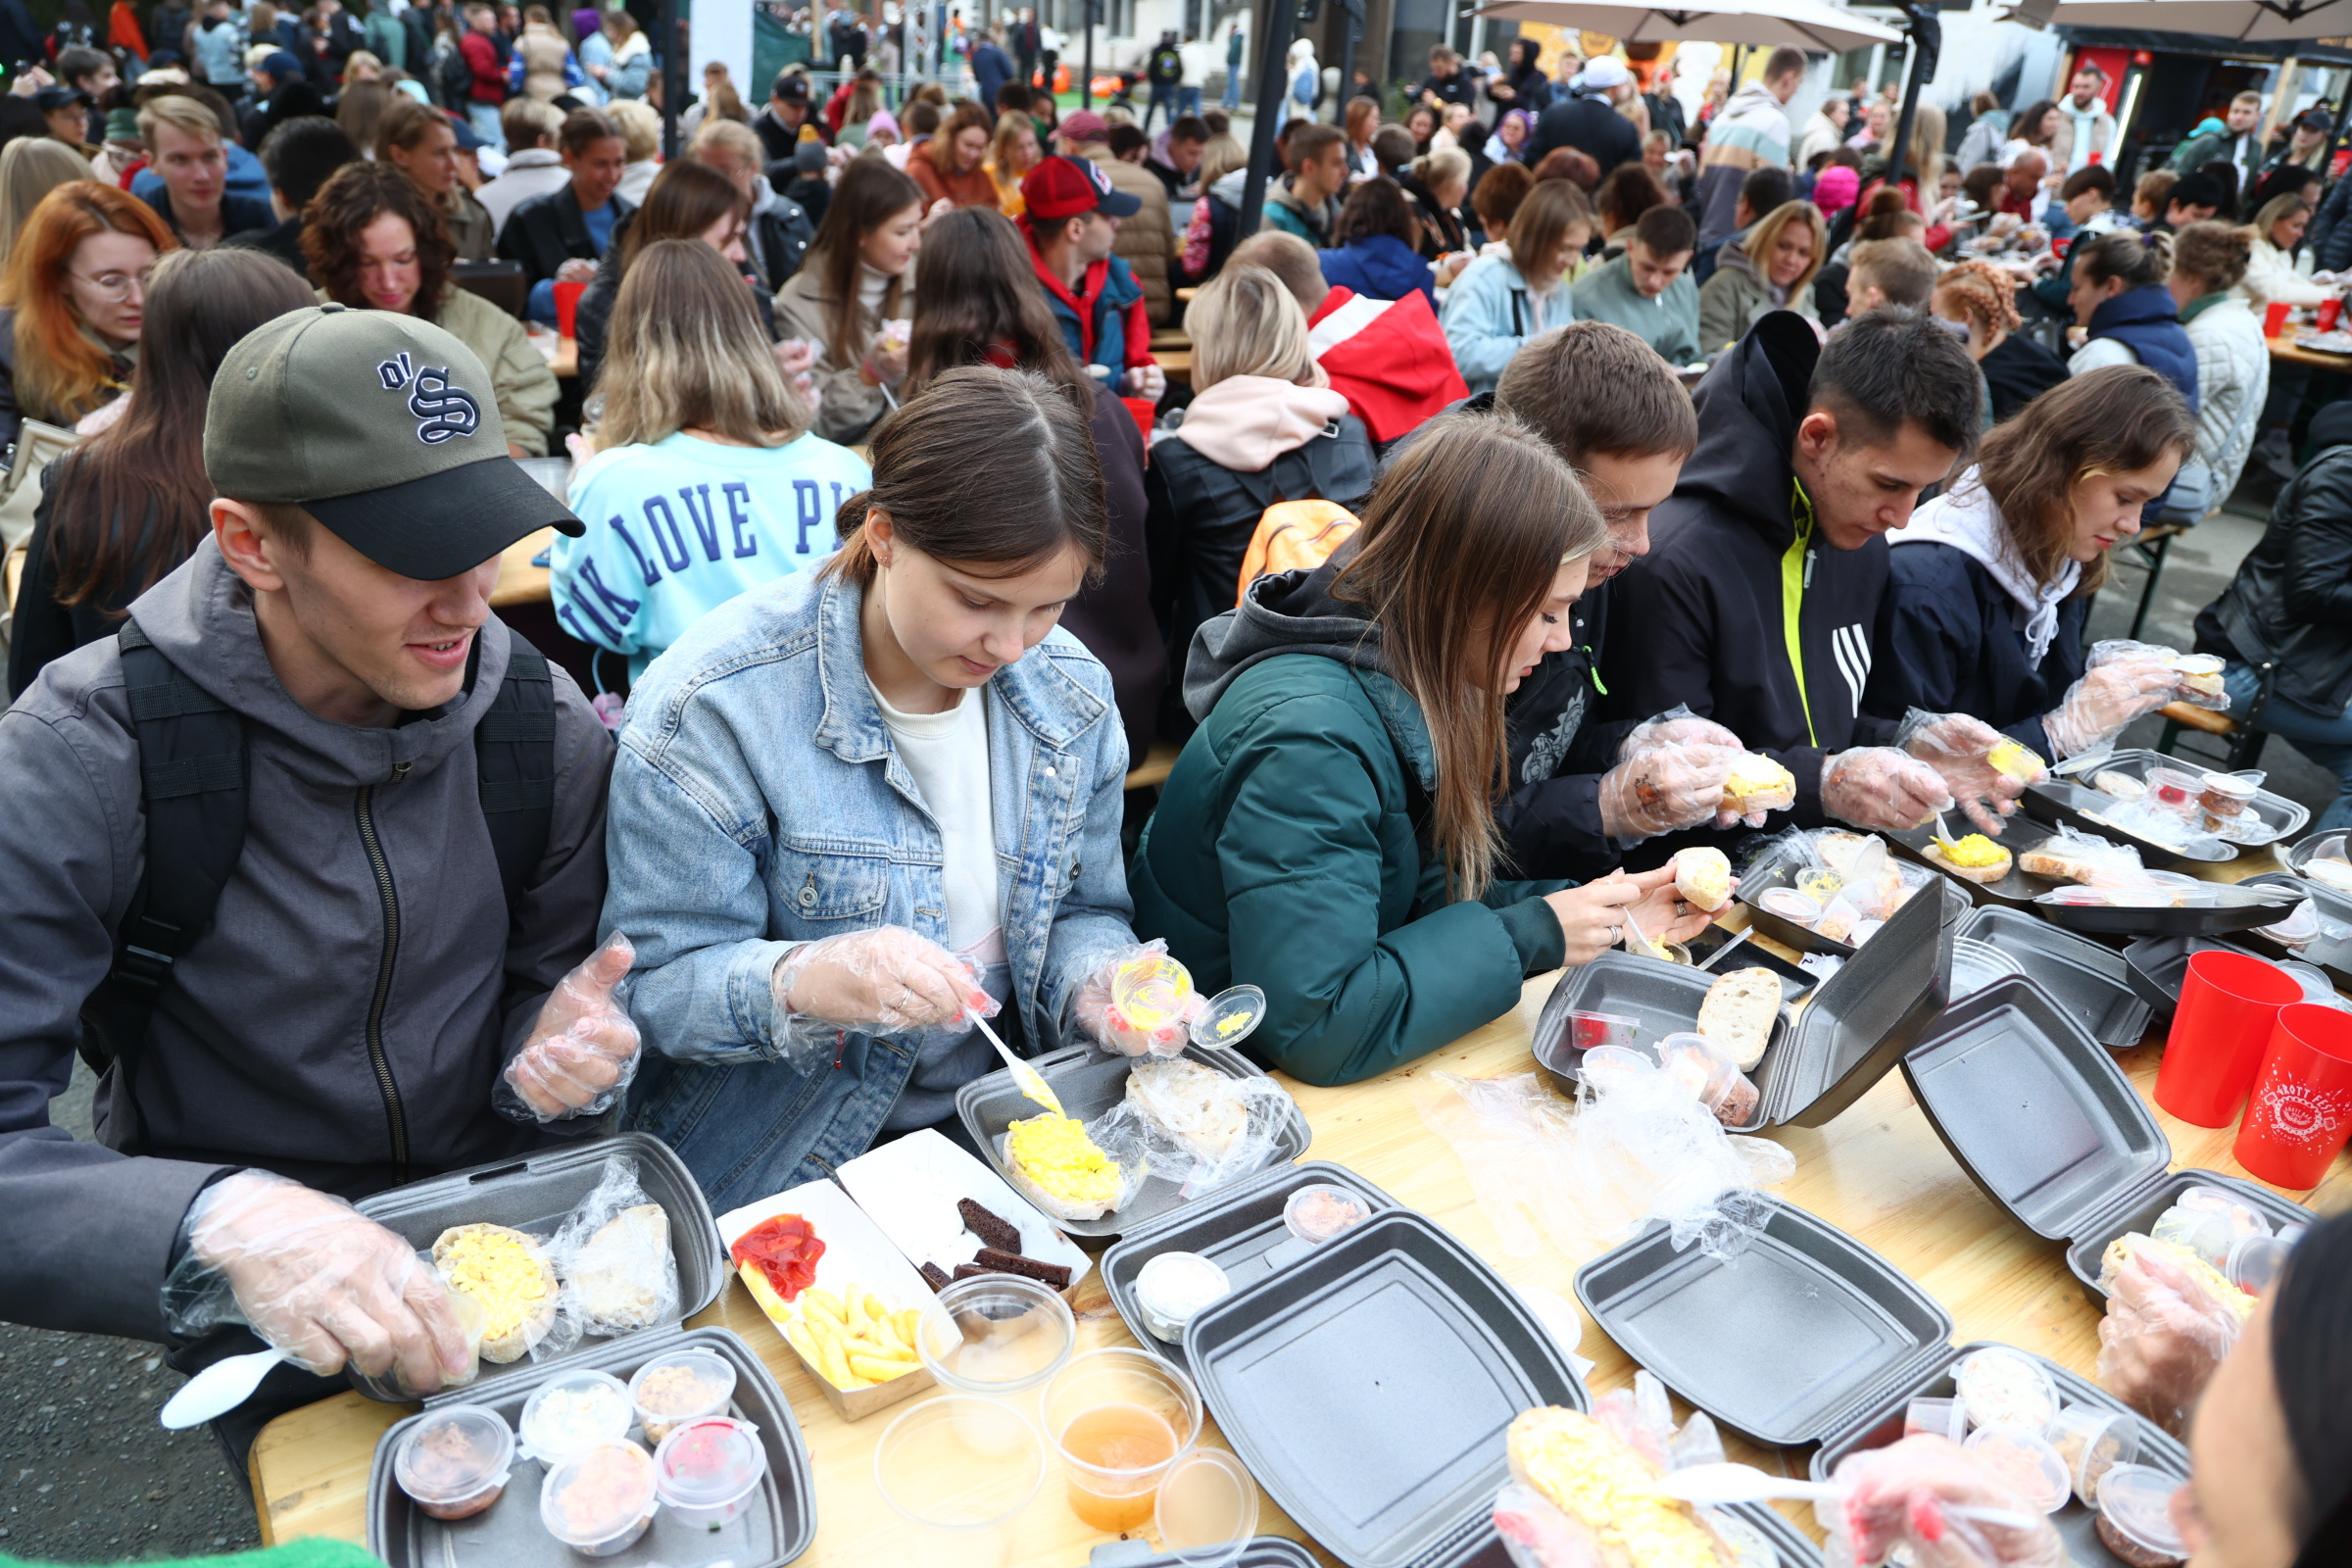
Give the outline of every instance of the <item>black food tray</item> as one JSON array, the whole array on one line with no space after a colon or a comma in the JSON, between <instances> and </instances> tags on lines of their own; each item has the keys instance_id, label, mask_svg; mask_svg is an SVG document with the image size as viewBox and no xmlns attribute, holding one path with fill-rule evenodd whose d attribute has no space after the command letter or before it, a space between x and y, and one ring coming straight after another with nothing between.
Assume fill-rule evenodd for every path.
<instances>
[{"instance_id":1,"label":"black food tray","mask_svg":"<svg viewBox=\"0 0 2352 1568\"><path fill-rule=\"evenodd\" d=\"M2092 1303L2103 1308L2106 1297L2097 1285L2105 1250L2112 1242L2129 1233L2148 1234L2159 1217L2190 1187L2203 1185L2223 1189L2269 1219L2275 1231L2286 1225L2310 1225L2317 1219L2313 1211L2251 1181L2207 1170L2190 1168L2169 1172L2158 1184L2144 1190L2130 1208L2104 1214L2098 1224L2074 1240L2067 1252L2069 1266Z\"/></svg>"},{"instance_id":2,"label":"black food tray","mask_svg":"<svg viewBox=\"0 0 2352 1568\"><path fill-rule=\"evenodd\" d=\"M539 1384L585 1368L607 1372L625 1383L639 1367L662 1355L695 1348L714 1352L734 1367L737 1379L728 1413L756 1426L768 1461L763 1481L746 1512L717 1530L684 1524L667 1508L657 1509L650 1529L628 1549L603 1560L621 1568L729 1561L737 1568L779 1568L807 1551L816 1528L809 1462L788 1400L761 1360L741 1338L723 1328L648 1330L540 1367L518 1362L522 1374L492 1388L474 1385L464 1402L488 1406L516 1428L523 1405ZM541 1520L538 1494L548 1466L517 1456L503 1494L486 1511L457 1522L432 1519L415 1505L394 1480L393 1459L399 1444L422 1415L397 1423L377 1444L368 1482L368 1549L391 1568L567 1568L583 1559L546 1532Z\"/></svg>"},{"instance_id":3,"label":"black food tray","mask_svg":"<svg viewBox=\"0 0 2352 1568\"><path fill-rule=\"evenodd\" d=\"M2150 936L2132 943L2124 949L2128 981L2136 995L2149 1004L2155 1021L2168 1023L2176 1009L2188 959L2197 952L2219 950L2259 957L2249 946L2205 937L2187 936Z\"/></svg>"},{"instance_id":4,"label":"black food tray","mask_svg":"<svg viewBox=\"0 0 2352 1568\"><path fill-rule=\"evenodd\" d=\"M2292 906L2250 903L2195 907L2161 906L2070 905L2036 901L2034 906L2049 922L2067 929L2097 936L2204 936L2245 930L2283 919L2292 912Z\"/></svg>"},{"instance_id":5,"label":"black food tray","mask_svg":"<svg viewBox=\"0 0 2352 1568\"><path fill-rule=\"evenodd\" d=\"M1070 1117L1086 1123L1107 1111L1124 1097L1128 1076L1138 1059L1078 1047L1033 1058L1030 1063L1047 1081ZM1043 1108L1023 1095L1007 1069L1000 1069L962 1086L956 1096L956 1110L973 1143L993 1168L1019 1192L1019 1186L999 1154L999 1141L1012 1121L1043 1113ZM1067 1236L1108 1241L1185 1203L1183 1185L1152 1173L1126 1206L1090 1221L1054 1220ZM1187 1046L1183 1056L1241 1080L1260 1075L1258 1067L1239 1051ZM1290 1163L1305 1151L1312 1135L1304 1116L1293 1104L1269 1164Z\"/></svg>"},{"instance_id":6,"label":"black food tray","mask_svg":"<svg viewBox=\"0 0 2352 1568\"><path fill-rule=\"evenodd\" d=\"M1720 947L1698 965L1699 972L1718 977L1748 967L1763 967L1780 979L1785 1004L1800 1001L1820 983L1820 976L1772 953L1749 939L1752 933L1744 930L1730 942Z\"/></svg>"},{"instance_id":7,"label":"black food tray","mask_svg":"<svg viewBox=\"0 0 2352 1568\"><path fill-rule=\"evenodd\" d=\"M2309 897L2322 923L2321 935L2299 949L2276 941L2259 928L2248 928L2239 939L2259 956L2276 959L2299 961L2320 967L2337 989L2352 988L2352 896L2291 873L2262 873L2245 879L2239 886L2281 886ZM2347 935L2330 939L2329 928L2347 929Z\"/></svg>"},{"instance_id":8,"label":"black food tray","mask_svg":"<svg viewBox=\"0 0 2352 1568\"><path fill-rule=\"evenodd\" d=\"M2259 786L2248 808L2262 823L2262 833L2242 841L2229 841L2242 851L2273 845L2300 833L2310 820L2310 808ZM2230 770L2208 767L2190 759L2170 756L2145 749L2128 749L2115 752L2071 777L2074 783L2086 789L2099 773L2114 772L2143 784L2151 767L2162 763L2202 777Z\"/></svg>"},{"instance_id":9,"label":"black food tray","mask_svg":"<svg viewBox=\"0 0 2352 1568\"><path fill-rule=\"evenodd\" d=\"M1695 1032L1699 1009L1715 982L1744 966L1735 946L1721 970L1701 971L1614 951L1604 953L1587 964L1566 970L1555 985L1538 1020L1533 1039L1533 1053L1539 1069L1553 1086L1572 1098L1576 1093L1584 1051L1571 1042L1569 1012L1595 1012L1633 1018L1640 1029L1630 1048L1657 1061L1659 1044L1668 1034ZM1786 1002L1774 1020L1764 1055L1748 1075L1760 1076L1788 1032Z\"/></svg>"},{"instance_id":10,"label":"black food tray","mask_svg":"<svg viewBox=\"0 0 2352 1568\"><path fill-rule=\"evenodd\" d=\"M1934 824L1904 831L1880 833L1897 856L1939 872L1976 903L2023 906L2057 884L2052 879L2031 876L2016 867L2014 858L2046 842L2055 831L2020 812L2003 819L2003 833L1993 842L2013 855L2013 864L2003 876L1986 885L1964 877L1928 857L1925 850L1936 840ZM1979 831L1970 824L1967 831Z\"/></svg>"},{"instance_id":11,"label":"black food tray","mask_svg":"<svg viewBox=\"0 0 2352 1568\"><path fill-rule=\"evenodd\" d=\"M2044 823L2066 825L2137 850L2142 865L2159 870L2180 864L2224 863L2236 858L2236 847L2225 844L2218 855L2192 856L2132 833L2090 813L2110 808L2112 799L2068 779L2053 779L2028 787L2021 801L2026 812Z\"/></svg>"},{"instance_id":12,"label":"black food tray","mask_svg":"<svg viewBox=\"0 0 2352 1568\"><path fill-rule=\"evenodd\" d=\"M427 1254L444 1229L470 1223L498 1224L549 1241L603 1179L612 1158L632 1157L645 1197L664 1209L680 1292L673 1322L700 1311L717 1298L733 1272L702 1190L674 1152L650 1134L631 1132L462 1170L380 1193L361 1201L357 1208ZM484 1391L544 1366L527 1357L504 1367L484 1360L479 1378L465 1388L435 1395L430 1402L483 1402ZM407 1402L412 1396L354 1371L350 1380L365 1396L390 1402ZM612 1340L591 1336L580 1342L585 1348L622 1342L655 1330L647 1329Z\"/></svg>"},{"instance_id":13,"label":"black food tray","mask_svg":"<svg viewBox=\"0 0 2352 1568\"><path fill-rule=\"evenodd\" d=\"M1796 951L1849 958L1859 950L1849 944L1836 941L1760 906L1763 894L1778 888L1794 887L1794 872L1775 849L1760 856L1740 878L1735 898L1748 911L1751 928Z\"/></svg>"},{"instance_id":14,"label":"black food tray","mask_svg":"<svg viewBox=\"0 0 2352 1568\"><path fill-rule=\"evenodd\" d=\"M1336 1163L1313 1161L1276 1167L1181 1208L1125 1236L1102 1256L1102 1276L1121 1319L1140 1346L1190 1372L1194 1370L1185 1346L1161 1341L1147 1328L1136 1295L1136 1282L1146 1262L1162 1252L1189 1251L1205 1256L1222 1268L1236 1294L1317 1250L1314 1245L1293 1237L1283 1219L1284 1206L1293 1192L1323 1184L1339 1186L1363 1198L1375 1214L1398 1207L1395 1200L1364 1178Z\"/></svg>"},{"instance_id":15,"label":"black food tray","mask_svg":"<svg viewBox=\"0 0 2352 1568\"><path fill-rule=\"evenodd\" d=\"M1505 1432L1520 1412L1545 1404L1589 1411L1591 1398L1546 1330L1501 1279L1434 1222L1407 1209L1376 1215L1285 1269L1206 1309L1187 1328L1186 1347L1203 1397L1233 1450L1286 1513L1348 1568L1393 1568L1475 1560L1495 1541L1492 1504L1508 1472Z\"/></svg>"},{"instance_id":16,"label":"black food tray","mask_svg":"<svg viewBox=\"0 0 2352 1568\"><path fill-rule=\"evenodd\" d=\"M2132 990L2125 957L2111 948L2058 928L2024 911L1998 906L1980 909L1962 926L1960 936L1984 941L2008 956L2052 999L2101 1044L2116 1050L2138 1046L2149 1022L2151 1006Z\"/></svg>"}]
</instances>

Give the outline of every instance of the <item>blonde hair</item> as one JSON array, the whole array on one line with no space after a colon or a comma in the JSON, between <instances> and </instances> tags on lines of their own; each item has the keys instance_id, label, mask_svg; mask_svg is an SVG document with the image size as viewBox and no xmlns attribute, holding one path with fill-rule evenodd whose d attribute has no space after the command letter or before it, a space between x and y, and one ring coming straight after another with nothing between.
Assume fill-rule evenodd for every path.
<instances>
[{"instance_id":1,"label":"blonde hair","mask_svg":"<svg viewBox=\"0 0 2352 1568\"><path fill-rule=\"evenodd\" d=\"M682 429L709 427L737 442L763 447L783 446L807 429L810 413L783 376L739 273L701 240L662 239L645 246L631 259L614 301L606 357L595 387L602 404L593 436L599 450L658 443Z\"/></svg>"},{"instance_id":2,"label":"blonde hair","mask_svg":"<svg viewBox=\"0 0 2352 1568\"><path fill-rule=\"evenodd\" d=\"M1312 355L1304 313L1291 291L1273 272L1261 267L1230 264L1188 304L1183 323L1193 342L1193 387L1196 393L1236 375L1258 375L1305 385L1324 385L1322 373Z\"/></svg>"},{"instance_id":3,"label":"blonde hair","mask_svg":"<svg viewBox=\"0 0 2352 1568\"><path fill-rule=\"evenodd\" d=\"M757 177L763 177L766 161L763 144L749 125L733 120L713 117L706 119L694 135L688 148L689 156L697 156L715 148L737 161Z\"/></svg>"},{"instance_id":4,"label":"blonde hair","mask_svg":"<svg viewBox=\"0 0 2352 1568\"><path fill-rule=\"evenodd\" d=\"M166 124L209 144L219 145L224 141L220 121L201 100L178 94L166 94L152 99L137 110L136 119L140 136L152 153L155 149L156 128Z\"/></svg>"},{"instance_id":5,"label":"blonde hair","mask_svg":"<svg viewBox=\"0 0 2352 1568\"><path fill-rule=\"evenodd\" d=\"M1457 146L1434 150L1413 160L1409 172L1413 177L1432 193L1446 185L1458 181L1468 184L1473 163L1468 153Z\"/></svg>"},{"instance_id":6,"label":"blonde hair","mask_svg":"<svg viewBox=\"0 0 2352 1568\"><path fill-rule=\"evenodd\" d=\"M606 113L618 124L624 143L626 162L639 163L654 158L660 149L662 124L659 111L640 99L618 99L605 106Z\"/></svg>"},{"instance_id":7,"label":"blonde hair","mask_svg":"<svg viewBox=\"0 0 2352 1568\"><path fill-rule=\"evenodd\" d=\"M94 180L97 176L87 160L64 144L46 136L19 136L0 149L0 266L4 266L8 255L30 213L51 190L74 180Z\"/></svg>"},{"instance_id":8,"label":"blonde hair","mask_svg":"<svg viewBox=\"0 0 2352 1568\"><path fill-rule=\"evenodd\" d=\"M1808 288L1828 259L1827 227L1818 210L1809 202L1795 199L1775 209L1758 221L1741 247L1760 278L1769 276L1769 257L1786 225L1795 221L1808 227L1812 242L1812 253L1805 271L1788 287L1787 296L1792 302Z\"/></svg>"},{"instance_id":9,"label":"blonde hair","mask_svg":"<svg viewBox=\"0 0 2352 1568\"><path fill-rule=\"evenodd\" d=\"M1246 169L1249 162L1249 150L1243 143L1228 133L1213 136L1204 144L1199 171L1199 182L1202 190L1237 170Z\"/></svg>"}]
</instances>

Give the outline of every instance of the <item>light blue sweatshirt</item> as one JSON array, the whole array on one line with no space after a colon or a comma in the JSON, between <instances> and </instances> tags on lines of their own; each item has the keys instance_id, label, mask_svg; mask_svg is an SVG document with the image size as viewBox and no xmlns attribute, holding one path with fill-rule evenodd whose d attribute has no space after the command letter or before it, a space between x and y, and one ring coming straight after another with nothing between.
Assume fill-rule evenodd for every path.
<instances>
[{"instance_id":1,"label":"light blue sweatshirt","mask_svg":"<svg viewBox=\"0 0 2352 1568\"><path fill-rule=\"evenodd\" d=\"M872 483L868 465L846 448L808 433L779 448L728 447L680 432L653 445L633 445L599 454L581 466L571 484L568 501L587 528L579 539L558 535L551 557L554 604L562 623L584 641L629 657L631 680L704 614L747 591L806 568L832 554L838 543L833 519L841 504Z\"/></svg>"},{"instance_id":2,"label":"light blue sweatshirt","mask_svg":"<svg viewBox=\"0 0 2352 1568\"><path fill-rule=\"evenodd\" d=\"M1480 255L1458 274L1447 293L1440 318L1463 379L1473 394L1493 391L1504 367L1530 337L1577 318L1570 286L1557 283L1547 294L1536 295L1504 251Z\"/></svg>"}]
</instances>

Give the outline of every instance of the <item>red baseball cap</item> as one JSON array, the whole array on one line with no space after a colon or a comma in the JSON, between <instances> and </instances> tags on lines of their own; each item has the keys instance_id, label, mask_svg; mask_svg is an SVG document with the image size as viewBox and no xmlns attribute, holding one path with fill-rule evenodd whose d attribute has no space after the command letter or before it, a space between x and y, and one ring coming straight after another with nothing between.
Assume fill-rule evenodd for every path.
<instances>
[{"instance_id":1,"label":"red baseball cap","mask_svg":"<svg viewBox=\"0 0 2352 1568\"><path fill-rule=\"evenodd\" d=\"M1141 197L1119 191L1094 162L1081 158L1055 155L1043 158L1022 180L1021 192L1027 215L1045 221L1059 221L1095 210L1119 219L1132 216L1140 210Z\"/></svg>"}]
</instances>

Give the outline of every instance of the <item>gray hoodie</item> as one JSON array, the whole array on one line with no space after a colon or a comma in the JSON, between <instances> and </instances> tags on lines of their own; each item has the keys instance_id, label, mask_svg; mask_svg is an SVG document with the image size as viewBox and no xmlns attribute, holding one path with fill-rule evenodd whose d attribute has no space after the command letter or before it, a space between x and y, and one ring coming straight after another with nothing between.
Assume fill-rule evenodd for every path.
<instances>
[{"instance_id":1,"label":"gray hoodie","mask_svg":"<svg viewBox=\"0 0 2352 1568\"><path fill-rule=\"evenodd\" d=\"M1191 643L1183 683L1184 704L1197 722L1204 722L1219 697L1244 671L1269 659L1294 654L1314 654L1355 667L1384 673L1380 628L1362 606L1333 597L1331 584L1356 552L1353 540L1345 542L1320 566L1260 577L1252 582L1237 608L1201 623Z\"/></svg>"},{"instance_id":2,"label":"gray hoodie","mask_svg":"<svg viewBox=\"0 0 2352 1568\"><path fill-rule=\"evenodd\" d=\"M506 1121L491 1108L492 1086L554 985L589 953L606 884L603 818L612 744L572 681L556 669L555 808L548 849L510 920L478 800L471 729L498 694L511 635L494 616L482 629L471 685L449 709L384 730L332 724L302 710L280 685L260 645L249 594L207 539L189 561L134 603L132 617L176 667L246 719L250 764L247 838L211 930L176 966L136 1061L133 1116L102 1090L99 1146L74 1142L48 1122L48 1099L65 1091L79 1032L77 1008L110 967L115 933L143 869L145 824L118 645L110 637L55 662L0 719L0 1320L160 1340L160 1288L186 1205L226 1168L265 1166L347 1197L546 1145L552 1135ZM380 844L397 920L389 920L362 828ZM368 1042L379 984L383 1000L375 1031L392 1092L380 1087Z\"/></svg>"}]
</instances>

